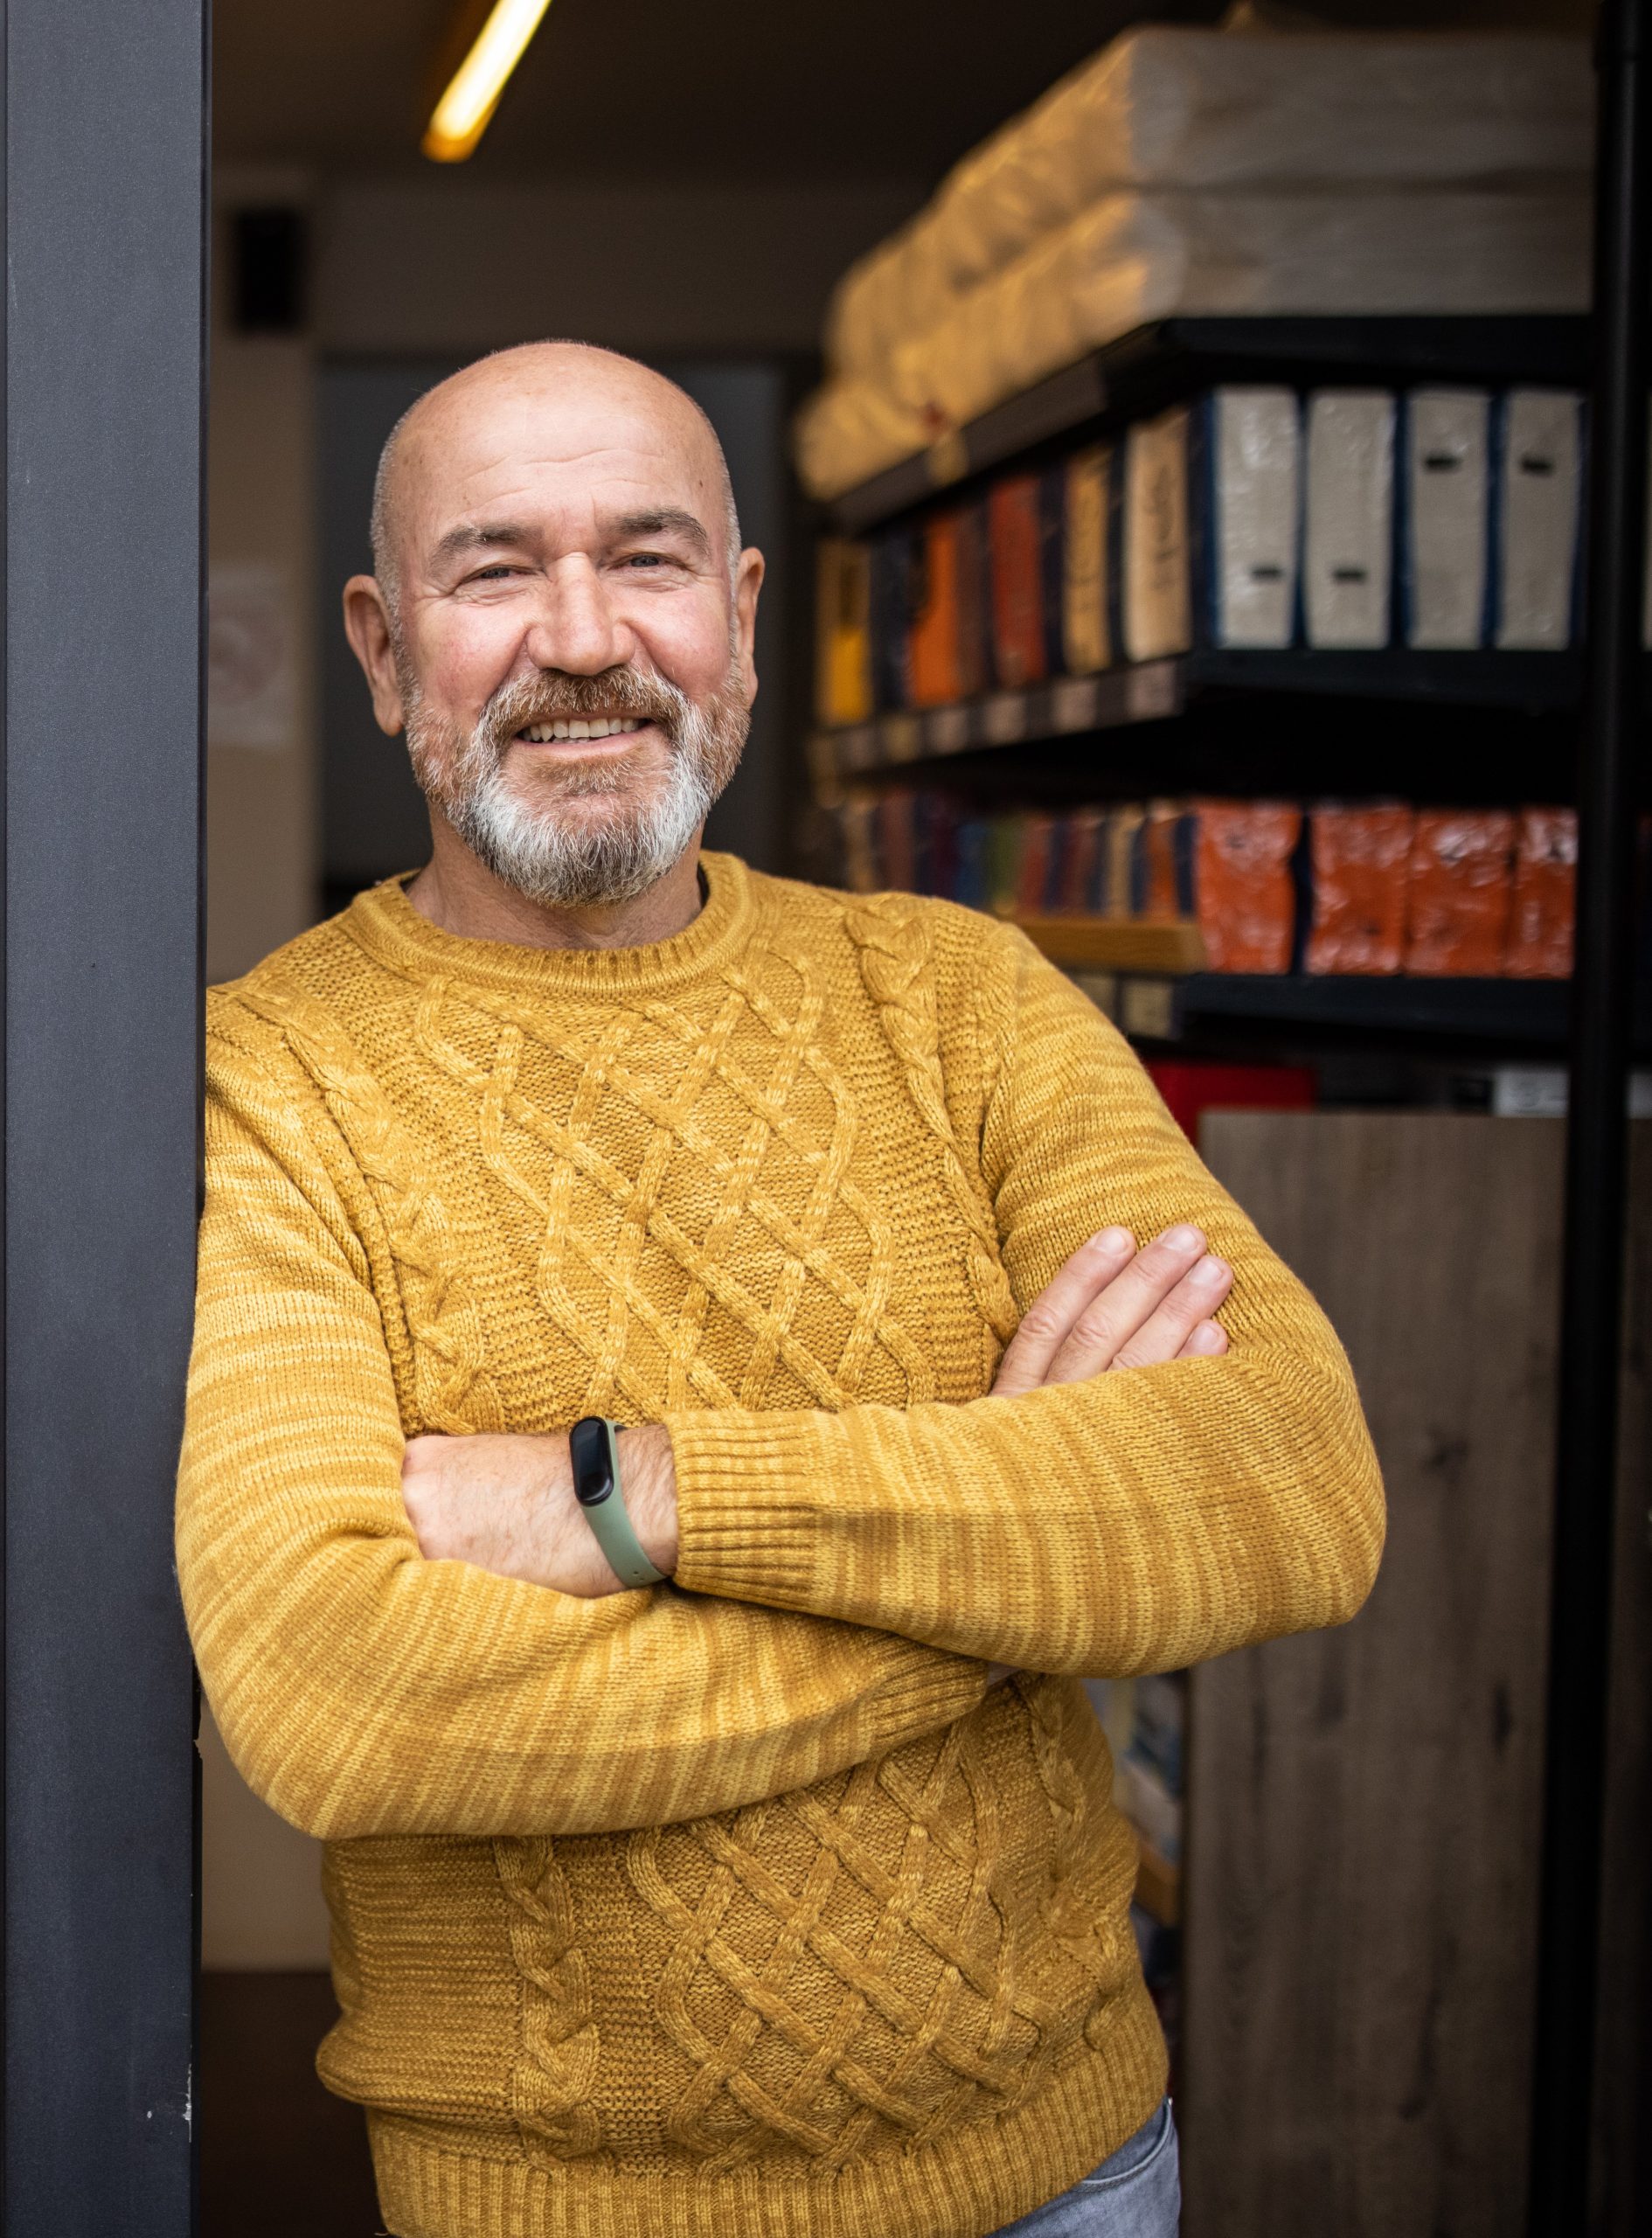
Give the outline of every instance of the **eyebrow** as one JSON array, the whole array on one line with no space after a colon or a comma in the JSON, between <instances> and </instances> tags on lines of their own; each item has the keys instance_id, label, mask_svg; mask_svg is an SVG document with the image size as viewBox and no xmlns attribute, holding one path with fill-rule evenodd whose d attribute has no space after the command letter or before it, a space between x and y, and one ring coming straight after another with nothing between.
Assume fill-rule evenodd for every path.
<instances>
[{"instance_id":1,"label":"eyebrow","mask_svg":"<svg viewBox=\"0 0 1652 2238\"><path fill-rule=\"evenodd\" d=\"M677 535L704 558L711 558L711 539L703 524L691 512L678 508L658 508L635 511L617 517L607 525L607 534L620 539L644 536ZM439 564L478 553L503 548L521 548L534 540L532 532L521 523L503 522L459 525L448 532L438 542L434 557Z\"/></svg>"},{"instance_id":2,"label":"eyebrow","mask_svg":"<svg viewBox=\"0 0 1652 2238\"><path fill-rule=\"evenodd\" d=\"M621 538L677 534L705 557L711 557L711 538L702 523L691 512L678 508L649 509L621 516L611 524L612 532Z\"/></svg>"}]
</instances>

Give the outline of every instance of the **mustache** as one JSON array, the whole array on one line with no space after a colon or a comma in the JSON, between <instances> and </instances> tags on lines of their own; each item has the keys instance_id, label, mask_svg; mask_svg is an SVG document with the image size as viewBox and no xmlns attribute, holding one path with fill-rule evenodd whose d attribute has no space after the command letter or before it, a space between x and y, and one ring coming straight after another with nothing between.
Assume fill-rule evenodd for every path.
<instances>
[{"instance_id":1,"label":"mustache","mask_svg":"<svg viewBox=\"0 0 1652 2238\"><path fill-rule=\"evenodd\" d=\"M591 676L545 669L501 687L488 702L477 728L499 752L524 727L560 719L580 719L596 715L614 715L656 723L674 744L692 704L678 688L622 664Z\"/></svg>"}]
</instances>

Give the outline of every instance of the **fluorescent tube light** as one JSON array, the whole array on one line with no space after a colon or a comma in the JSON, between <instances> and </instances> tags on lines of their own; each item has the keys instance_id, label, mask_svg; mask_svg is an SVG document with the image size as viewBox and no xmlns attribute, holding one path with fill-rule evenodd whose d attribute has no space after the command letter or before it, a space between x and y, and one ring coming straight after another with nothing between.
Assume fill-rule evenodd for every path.
<instances>
[{"instance_id":1,"label":"fluorescent tube light","mask_svg":"<svg viewBox=\"0 0 1652 2238\"><path fill-rule=\"evenodd\" d=\"M438 102L422 142L423 153L439 162L462 162L473 152L492 116L504 87L545 14L551 0L496 0L486 23Z\"/></svg>"}]
</instances>

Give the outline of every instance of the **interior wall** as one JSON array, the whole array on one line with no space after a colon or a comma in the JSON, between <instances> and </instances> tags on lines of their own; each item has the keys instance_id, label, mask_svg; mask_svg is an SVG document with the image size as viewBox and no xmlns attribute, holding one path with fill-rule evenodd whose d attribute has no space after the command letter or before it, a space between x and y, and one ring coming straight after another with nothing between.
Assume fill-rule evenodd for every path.
<instances>
[{"instance_id":1,"label":"interior wall","mask_svg":"<svg viewBox=\"0 0 1652 2238\"><path fill-rule=\"evenodd\" d=\"M213 982L238 974L311 921L316 883L316 717L312 585L315 567L314 372L309 342L287 337L246 338L219 332L212 344L209 455L210 603L207 779L207 973Z\"/></svg>"},{"instance_id":2,"label":"interior wall","mask_svg":"<svg viewBox=\"0 0 1652 2238\"><path fill-rule=\"evenodd\" d=\"M591 340L652 358L698 353L721 358L816 350L829 289L848 263L900 222L922 201L927 182L898 178L859 185L673 185L647 190L435 178L335 182L316 202L316 341L326 353L463 357L516 341L553 336Z\"/></svg>"},{"instance_id":3,"label":"interior wall","mask_svg":"<svg viewBox=\"0 0 1652 2238\"><path fill-rule=\"evenodd\" d=\"M314 351L303 337L234 336L219 326L213 335L209 435L209 705L207 762L207 977L212 983L239 974L313 921L317 890L316 709L314 617L316 559ZM204 1706L200 1748L203 1762L203 1962L209 1970L309 1968L327 1963L327 1920L319 1889L319 1846L286 1825L240 1782Z\"/></svg>"}]
</instances>

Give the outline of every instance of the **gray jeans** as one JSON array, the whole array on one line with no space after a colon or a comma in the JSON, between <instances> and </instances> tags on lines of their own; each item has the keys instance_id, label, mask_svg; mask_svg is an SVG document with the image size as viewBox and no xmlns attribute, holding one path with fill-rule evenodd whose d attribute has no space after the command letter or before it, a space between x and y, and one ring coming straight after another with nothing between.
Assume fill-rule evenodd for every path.
<instances>
[{"instance_id":1,"label":"gray jeans","mask_svg":"<svg viewBox=\"0 0 1652 2238\"><path fill-rule=\"evenodd\" d=\"M1180 2193L1177 2138L1168 2097L1141 2130L1076 2186L998 2232L996 2238L1177 2238L1179 2225Z\"/></svg>"}]
</instances>

